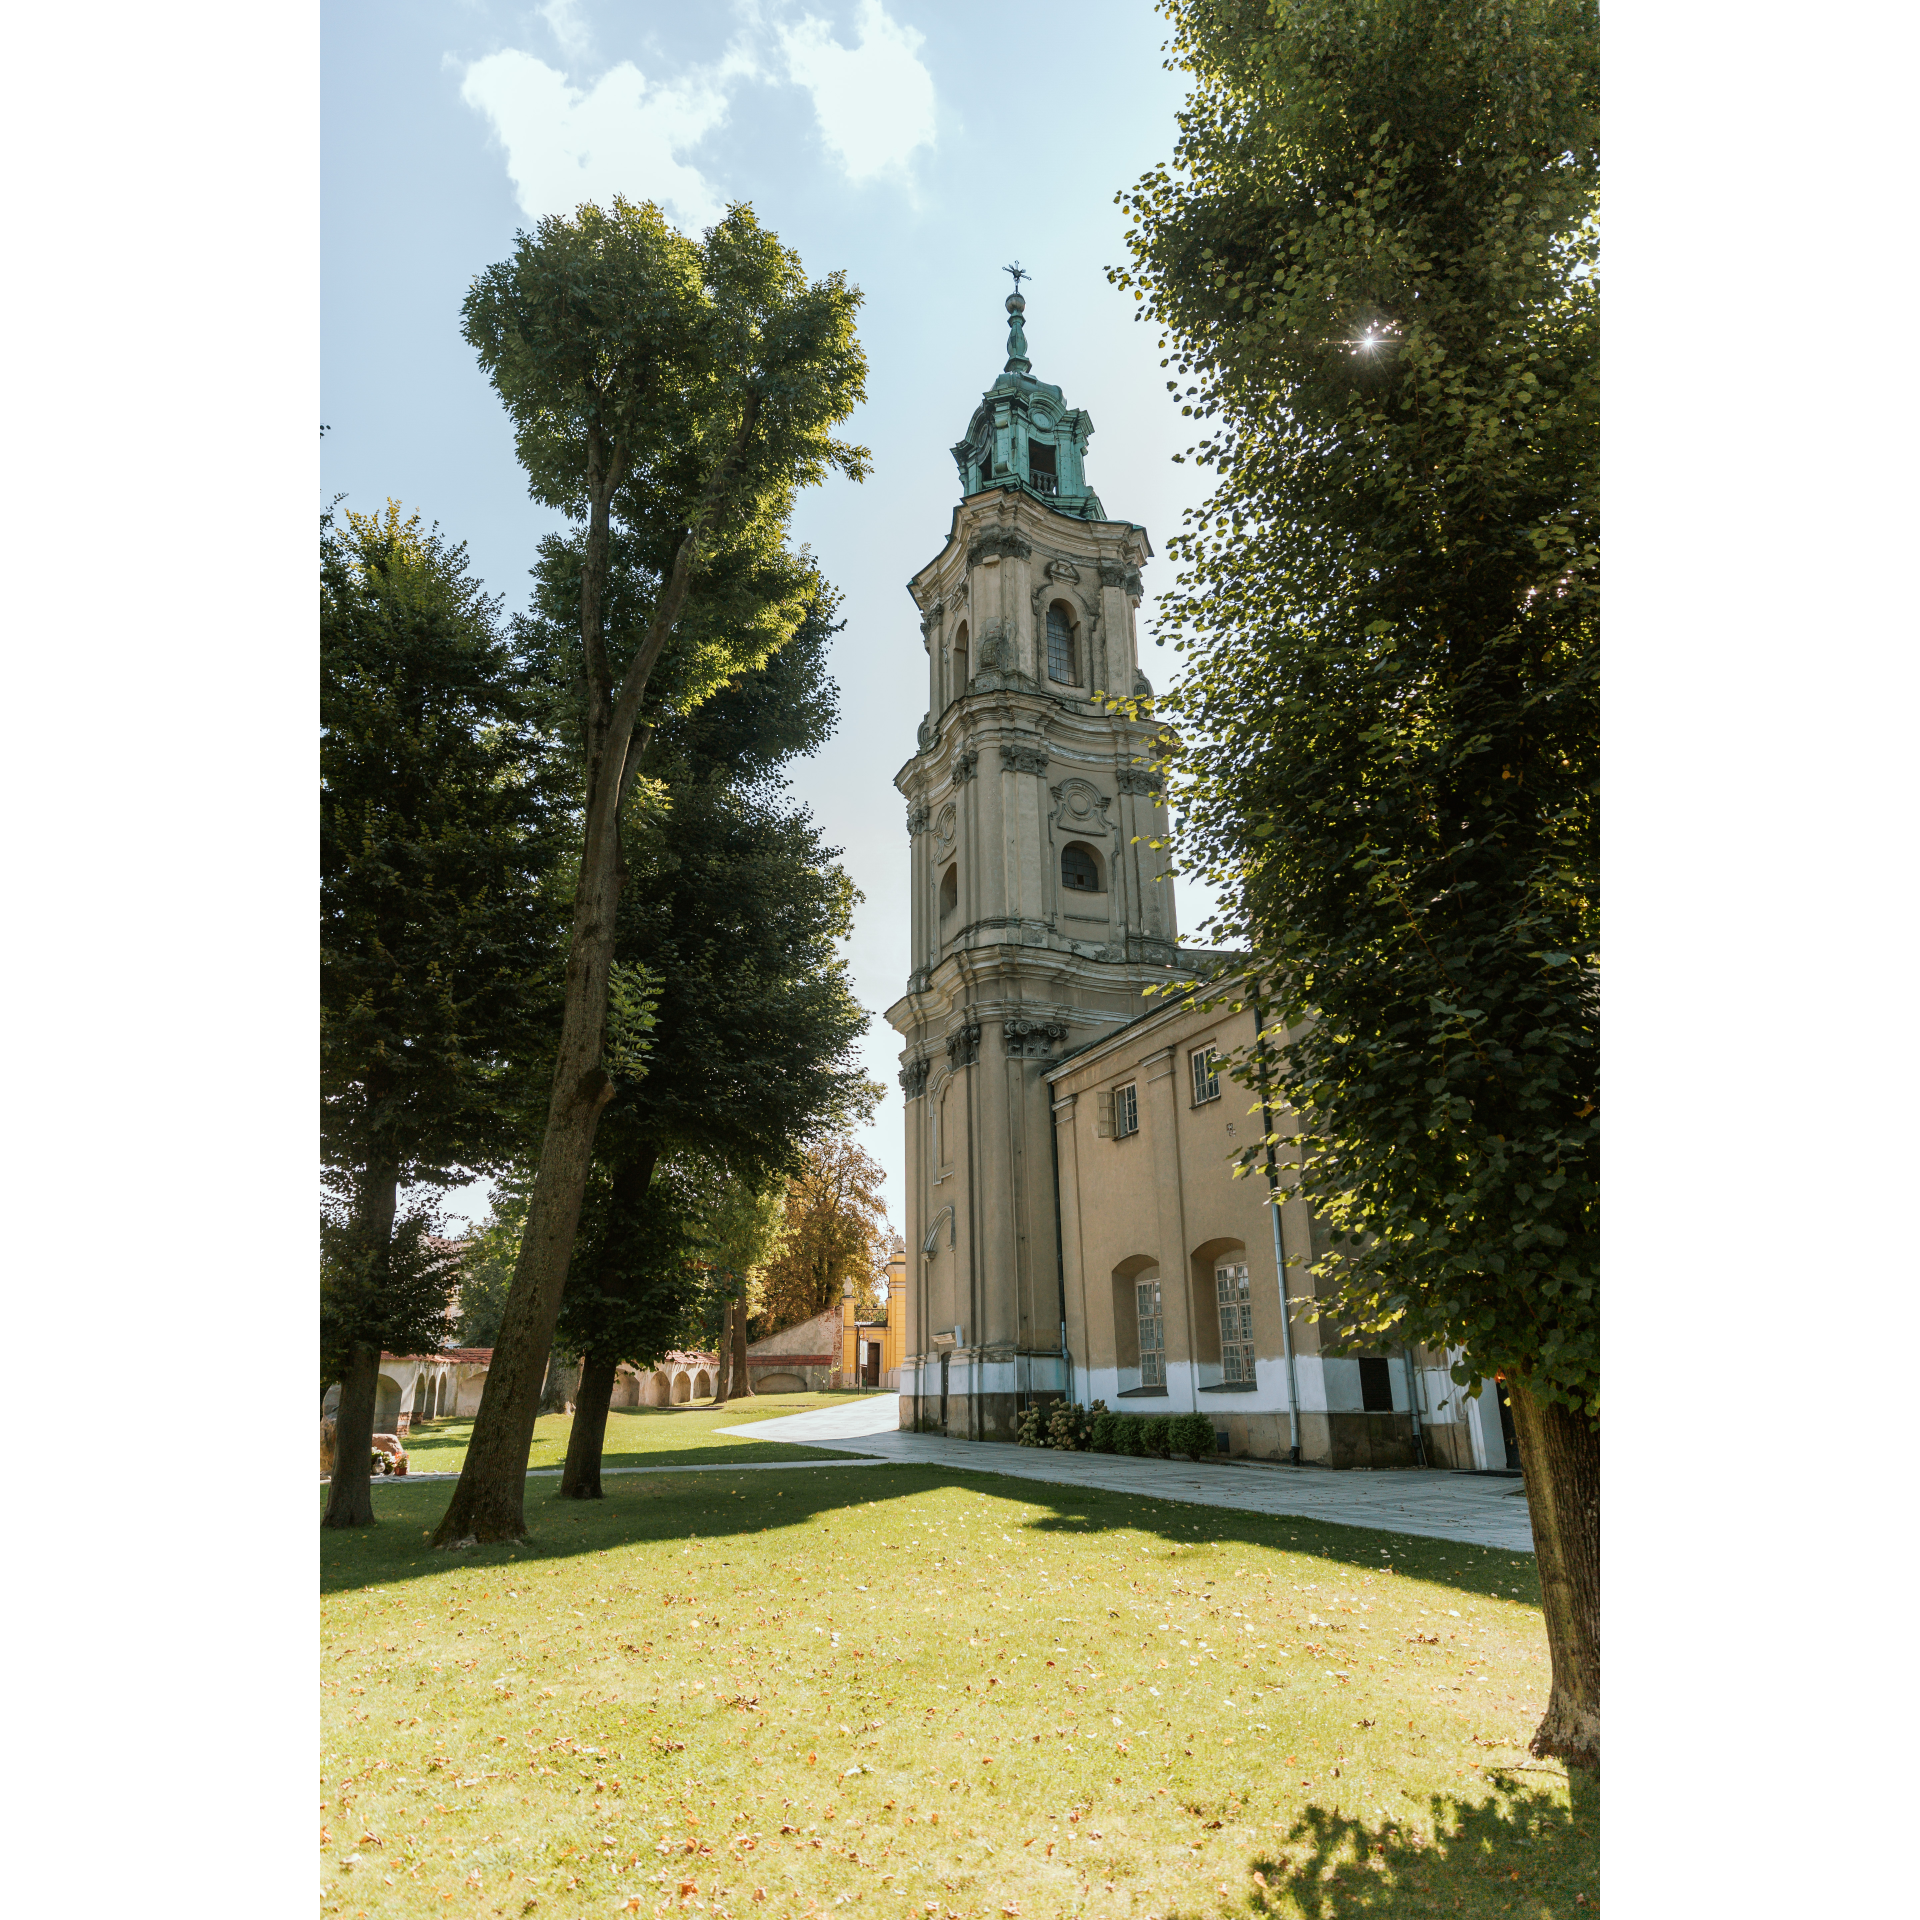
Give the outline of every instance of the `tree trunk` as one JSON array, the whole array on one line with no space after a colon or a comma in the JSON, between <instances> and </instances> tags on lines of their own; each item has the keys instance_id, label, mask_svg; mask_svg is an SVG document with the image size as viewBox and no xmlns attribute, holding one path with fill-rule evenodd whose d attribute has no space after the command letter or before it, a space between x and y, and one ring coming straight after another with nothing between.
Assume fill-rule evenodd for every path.
<instances>
[{"instance_id":1,"label":"tree trunk","mask_svg":"<svg viewBox=\"0 0 1920 1920\"><path fill-rule=\"evenodd\" d=\"M1508 1379L1509 1397L1523 1466L1552 1665L1552 1685L1547 1711L1529 1746L1535 1757L1558 1757L1570 1765L1598 1769L1600 1748L1599 1443L1597 1423L1563 1406L1538 1402L1520 1380Z\"/></svg>"},{"instance_id":2,"label":"tree trunk","mask_svg":"<svg viewBox=\"0 0 1920 1920\"><path fill-rule=\"evenodd\" d=\"M618 1364L617 1359L584 1356L567 1455L559 1489L561 1497L596 1499L603 1497L601 1475L605 1431Z\"/></svg>"},{"instance_id":3,"label":"tree trunk","mask_svg":"<svg viewBox=\"0 0 1920 1920\"><path fill-rule=\"evenodd\" d=\"M608 755L596 755L566 980L565 1011L544 1138L522 1244L459 1482L432 1542L437 1547L524 1537L525 1472L543 1380L578 1225L600 1115L614 1088L601 1059L620 872L617 820L605 803L620 771Z\"/></svg>"},{"instance_id":4,"label":"tree trunk","mask_svg":"<svg viewBox=\"0 0 1920 1920\"><path fill-rule=\"evenodd\" d=\"M722 1332L716 1368L716 1383L715 1407L724 1405L730 1396L731 1388L730 1380L733 1344L733 1331L737 1309L734 1302L729 1301L724 1308Z\"/></svg>"},{"instance_id":5,"label":"tree trunk","mask_svg":"<svg viewBox=\"0 0 1920 1920\"><path fill-rule=\"evenodd\" d=\"M370 1493L372 1442L376 1418L381 1336L376 1330L370 1340L355 1340L351 1347L336 1414L335 1461L324 1525L331 1528L365 1527L374 1524ZM398 1198L399 1170L385 1161L371 1164L363 1171L357 1198L359 1228L375 1258L375 1295L384 1280L384 1262L391 1245ZM368 1090L376 1107L384 1096L379 1088Z\"/></svg>"},{"instance_id":6,"label":"tree trunk","mask_svg":"<svg viewBox=\"0 0 1920 1920\"><path fill-rule=\"evenodd\" d=\"M733 1361L732 1390L735 1397L748 1397L752 1393L748 1365L748 1314L744 1300L736 1309L732 1333L732 1355Z\"/></svg>"},{"instance_id":7,"label":"tree trunk","mask_svg":"<svg viewBox=\"0 0 1920 1920\"><path fill-rule=\"evenodd\" d=\"M335 1457L323 1527L339 1529L362 1528L375 1524L370 1494L372 1446L379 1374L380 1346L357 1340L352 1346L340 1389L335 1419Z\"/></svg>"}]
</instances>

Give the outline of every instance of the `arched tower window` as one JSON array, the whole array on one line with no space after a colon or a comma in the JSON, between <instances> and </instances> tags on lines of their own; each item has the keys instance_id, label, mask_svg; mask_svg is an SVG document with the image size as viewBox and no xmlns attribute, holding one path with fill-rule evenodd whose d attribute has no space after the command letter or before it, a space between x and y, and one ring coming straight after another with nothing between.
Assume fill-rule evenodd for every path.
<instances>
[{"instance_id":1,"label":"arched tower window","mask_svg":"<svg viewBox=\"0 0 1920 1920\"><path fill-rule=\"evenodd\" d=\"M953 685L951 697L957 699L965 694L970 679L969 662L969 629L966 622L962 622L958 628L953 645L952 656Z\"/></svg>"},{"instance_id":2,"label":"arched tower window","mask_svg":"<svg viewBox=\"0 0 1920 1920\"><path fill-rule=\"evenodd\" d=\"M957 861L946 868L941 881L939 895L939 907L941 922L945 922L957 908Z\"/></svg>"},{"instance_id":3,"label":"arched tower window","mask_svg":"<svg viewBox=\"0 0 1920 1920\"><path fill-rule=\"evenodd\" d=\"M1028 463L1030 480L1036 491L1046 495L1055 495L1058 491L1058 472L1056 451L1053 445L1035 439L1028 442Z\"/></svg>"},{"instance_id":4,"label":"arched tower window","mask_svg":"<svg viewBox=\"0 0 1920 1920\"><path fill-rule=\"evenodd\" d=\"M1049 679L1064 684L1077 683L1075 633L1068 612L1058 601L1047 609L1047 658Z\"/></svg>"},{"instance_id":5,"label":"arched tower window","mask_svg":"<svg viewBox=\"0 0 1920 1920\"><path fill-rule=\"evenodd\" d=\"M1099 857L1093 849L1080 842L1071 842L1063 848L1061 856L1061 884L1065 890L1096 893L1103 891Z\"/></svg>"}]
</instances>

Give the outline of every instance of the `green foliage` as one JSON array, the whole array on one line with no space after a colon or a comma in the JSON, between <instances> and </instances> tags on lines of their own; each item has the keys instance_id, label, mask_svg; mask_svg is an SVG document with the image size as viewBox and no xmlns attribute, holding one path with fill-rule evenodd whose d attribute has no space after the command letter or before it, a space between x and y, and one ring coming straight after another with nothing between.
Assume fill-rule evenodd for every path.
<instances>
[{"instance_id":1,"label":"green foliage","mask_svg":"<svg viewBox=\"0 0 1920 1920\"><path fill-rule=\"evenodd\" d=\"M1103 1407L1093 1418L1089 1438L1090 1451L1106 1454L1118 1452L1117 1435L1123 1417Z\"/></svg>"},{"instance_id":2,"label":"green foliage","mask_svg":"<svg viewBox=\"0 0 1920 1920\"><path fill-rule=\"evenodd\" d=\"M357 1341L398 1354L436 1351L446 1343L458 1267L446 1243L435 1236L436 1216L423 1205L401 1214L385 1237L361 1210L335 1200L323 1207L320 1226L320 1355L322 1388L344 1376L351 1347Z\"/></svg>"},{"instance_id":3,"label":"green foliage","mask_svg":"<svg viewBox=\"0 0 1920 1920\"><path fill-rule=\"evenodd\" d=\"M699 1284L684 1310L679 1342L683 1346L717 1347L725 1330L725 1308L734 1304L752 1315L760 1308L762 1293L762 1269L785 1235L785 1183L775 1178L760 1186L719 1164L703 1168L700 1213L690 1247L698 1264Z\"/></svg>"},{"instance_id":4,"label":"green foliage","mask_svg":"<svg viewBox=\"0 0 1920 1920\"><path fill-rule=\"evenodd\" d=\"M614 1079L635 1087L646 1075L658 998L657 982L644 964L615 959L609 970L605 1062Z\"/></svg>"},{"instance_id":5,"label":"green foliage","mask_svg":"<svg viewBox=\"0 0 1920 1920\"><path fill-rule=\"evenodd\" d=\"M1145 1422L1139 1417L1116 1413L1114 1418L1112 1452L1127 1457L1144 1457L1146 1451L1143 1433Z\"/></svg>"},{"instance_id":6,"label":"green foliage","mask_svg":"<svg viewBox=\"0 0 1920 1920\"><path fill-rule=\"evenodd\" d=\"M664 1162L643 1184L625 1180L603 1162L597 1166L582 1207L556 1333L557 1347L591 1358L624 1360L645 1369L681 1343L684 1322L700 1296L705 1275L698 1256L705 1240L705 1210L711 1199L711 1169L691 1160Z\"/></svg>"},{"instance_id":7,"label":"green foliage","mask_svg":"<svg viewBox=\"0 0 1920 1920\"><path fill-rule=\"evenodd\" d=\"M1168 1415L1150 1415L1140 1422L1139 1439L1142 1452L1147 1457L1166 1459L1171 1456L1170 1434L1171 1420Z\"/></svg>"},{"instance_id":8,"label":"green foliage","mask_svg":"<svg viewBox=\"0 0 1920 1920\"><path fill-rule=\"evenodd\" d=\"M323 1234L323 1350L336 1370L355 1335L394 1351L440 1344L447 1277L420 1265L429 1216L418 1211L386 1235L400 1184L442 1188L504 1163L518 1143L501 1101L514 1054L529 1046L554 998L560 904L545 886L556 836L554 787L525 674L500 632L497 606L468 575L465 553L390 501L383 515L326 515L321 528L321 1074L323 1175L331 1206Z\"/></svg>"},{"instance_id":9,"label":"green foliage","mask_svg":"<svg viewBox=\"0 0 1920 1920\"><path fill-rule=\"evenodd\" d=\"M1317 1270L1337 1283L1333 1312L1347 1337L1464 1348L1463 1385L1504 1368L1544 1399L1598 1414L1597 745L1598 526L1597 11L1591 0L1337 0L1273 9L1262 0L1169 0L1176 59L1193 83L1174 163L1143 178L1129 198L1133 268L1116 276L1163 327L1187 413L1213 425L1194 453L1219 482L1173 548L1184 572L1162 618L1187 658L1179 687L1160 707L1187 736L1168 747L1186 854L1231 904L1212 934L1251 948L1266 1046L1232 1066L1251 1085L1268 1064L1298 1119L1297 1179L1337 1241Z\"/></svg>"},{"instance_id":10,"label":"green foliage","mask_svg":"<svg viewBox=\"0 0 1920 1920\"><path fill-rule=\"evenodd\" d=\"M1216 1432L1211 1417L1203 1412L1190 1412L1172 1418L1168 1436L1169 1449L1195 1461L1214 1457L1217 1450Z\"/></svg>"},{"instance_id":11,"label":"green foliage","mask_svg":"<svg viewBox=\"0 0 1920 1920\"><path fill-rule=\"evenodd\" d=\"M551 774L523 670L500 632L497 606L468 575L465 552L390 501L383 515L323 519L321 551L321 1052L325 1163L350 1174L371 1164L392 1165L406 1183L451 1186L503 1159L495 1096L507 1054L538 1019L529 1002L546 1003L554 970L559 908L542 887L556 839Z\"/></svg>"},{"instance_id":12,"label":"green foliage","mask_svg":"<svg viewBox=\"0 0 1920 1920\"><path fill-rule=\"evenodd\" d=\"M459 1260L457 1345L484 1349L493 1346L518 1257L530 1196L530 1182L523 1172L511 1171L496 1182L488 1220L464 1243Z\"/></svg>"},{"instance_id":13,"label":"green foliage","mask_svg":"<svg viewBox=\"0 0 1920 1920\"><path fill-rule=\"evenodd\" d=\"M639 503L642 521L658 524L665 499L677 490L688 499L736 440L743 410L752 405L751 443L735 458L738 489L751 494L817 483L831 468L864 478L867 451L832 439L831 431L864 396L864 359L852 329L859 296L838 272L810 286L797 257L757 224L750 206L736 205L699 240L678 233L654 203L635 204L616 195L608 209L587 204L517 236L513 257L478 276L463 305L463 328L513 419L518 454L534 499L577 515L588 505L590 444L605 445L608 474Z\"/></svg>"}]
</instances>

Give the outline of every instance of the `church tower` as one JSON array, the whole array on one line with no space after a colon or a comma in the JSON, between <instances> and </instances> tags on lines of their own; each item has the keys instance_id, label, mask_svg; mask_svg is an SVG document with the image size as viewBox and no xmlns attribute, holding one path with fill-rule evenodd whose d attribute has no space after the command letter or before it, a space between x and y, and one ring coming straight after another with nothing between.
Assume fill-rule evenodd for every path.
<instances>
[{"instance_id":1,"label":"church tower","mask_svg":"<svg viewBox=\"0 0 1920 1920\"><path fill-rule=\"evenodd\" d=\"M953 449L962 491L942 550L909 581L928 662L929 703L915 754L895 777L906 802L912 866L911 973L906 994L886 1014L903 1039L908 1255L901 1423L937 1426L958 1437L1012 1439L1018 1410L1034 1399L1085 1395L1067 1340L1048 1067L1156 1007L1143 990L1180 978L1164 802L1154 768L1157 725L1109 711L1102 697L1147 696L1134 627L1150 545L1144 528L1108 516L1085 471L1092 420L1030 371L1016 272L1006 363Z\"/></svg>"}]
</instances>

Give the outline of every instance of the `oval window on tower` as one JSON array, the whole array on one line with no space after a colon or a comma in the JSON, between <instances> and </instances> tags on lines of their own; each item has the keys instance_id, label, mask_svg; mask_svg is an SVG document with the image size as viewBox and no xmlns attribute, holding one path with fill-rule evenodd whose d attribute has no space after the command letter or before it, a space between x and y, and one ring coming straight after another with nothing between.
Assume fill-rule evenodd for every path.
<instances>
[{"instance_id":1,"label":"oval window on tower","mask_svg":"<svg viewBox=\"0 0 1920 1920\"><path fill-rule=\"evenodd\" d=\"M1099 857L1094 851L1083 843L1072 842L1063 849L1061 857L1061 884L1064 889L1082 892L1102 892Z\"/></svg>"}]
</instances>

